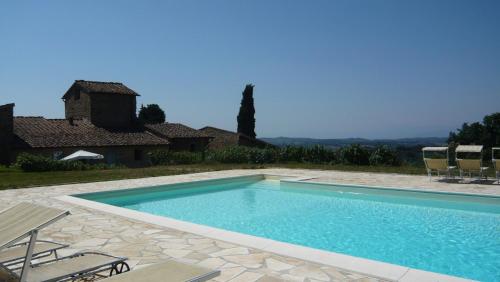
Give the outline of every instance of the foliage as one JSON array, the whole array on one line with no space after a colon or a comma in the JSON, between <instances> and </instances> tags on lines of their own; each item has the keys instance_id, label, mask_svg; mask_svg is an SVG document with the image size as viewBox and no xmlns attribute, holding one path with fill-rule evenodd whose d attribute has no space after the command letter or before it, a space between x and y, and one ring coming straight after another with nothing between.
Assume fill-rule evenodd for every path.
<instances>
[{"instance_id":1,"label":"foliage","mask_svg":"<svg viewBox=\"0 0 500 282\"><path fill-rule=\"evenodd\" d=\"M148 104L145 108L142 104L141 106L138 117L139 120L144 123L148 123L152 124L163 123L165 122L165 112L156 104Z\"/></svg>"},{"instance_id":2,"label":"foliage","mask_svg":"<svg viewBox=\"0 0 500 282\"><path fill-rule=\"evenodd\" d=\"M233 146L222 149L209 151L207 155L207 161L212 162L227 163L250 164L256 164L275 163L277 159L277 153L275 149L271 148L266 148L262 149L243 146Z\"/></svg>"},{"instance_id":3,"label":"foliage","mask_svg":"<svg viewBox=\"0 0 500 282\"><path fill-rule=\"evenodd\" d=\"M157 150L149 153L150 160L153 165L162 165L185 164L191 164L198 163L202 162L203 158L202 153L198 152L194 152L182 151L178 152L161 150Z\"/></svg>"},{"instance_id":4,"label":"foliage","mask_svg":"<svg viewBox=\"0 0 500 282\"><path fill-rule=\"evenodd\" d=\"M253 95L253 91L254 85L250 84L247 84L242 94L243 95L240 108L239 113L237 117L238 129L237 128L238 133L244 134L252 138L256 138L255 127L255 112Z\"/></svg>"},{"instance_id":5,"label":"foliage","mask_svg":"<svg viewBox=\"0 0 500 282\"><path fill-rule=\"evenodd\" d=\"M344 164L359 165L367 165L369 164L370 152L365 148L358 144L352 144L352 145L340 148L338 154L339 152L339 161Z\"/></svg>"},{"instance_id":6,"label":"foliage","mask_svg":"<svg viewBox=\"0 0 500 282\"><path fill-rule=\"evenodd\" d=\"M401 165L401 162L398 156L396 151L392 149L385 145L376 148L371 154L369 160L370 165L375 166L379 165L390 166L397 166Z\"/></svg>"},{"instance_id":7,"label":"foliage","mask_svg":"<svg viewBox=\"0 0 500 282\"><path fill-rule=\"evenodd\" d=\"M482 123L476 122L470 124L466 123L463 124L462 127L455 132L450 132L448 140L449 143L468 145L469 144L479 144L484 145L487 149L496 146L500 146L500 112L498 112L485 116Z\"/></svg>"},{"instance_id":8,"label":"foliage","mask_svg":"<svg viewBox=\"0 0 500 282\"><path fill-rule=\"evenodd\" d=\"M27 153L20 153L16 160L15 166L27 172L38 171L45 171L68 170L83 170L90 169L91 166L82 162L76 161L57 161L47 157L43 156L36 155L32 155Z\"/></svg>"}]
</instances>

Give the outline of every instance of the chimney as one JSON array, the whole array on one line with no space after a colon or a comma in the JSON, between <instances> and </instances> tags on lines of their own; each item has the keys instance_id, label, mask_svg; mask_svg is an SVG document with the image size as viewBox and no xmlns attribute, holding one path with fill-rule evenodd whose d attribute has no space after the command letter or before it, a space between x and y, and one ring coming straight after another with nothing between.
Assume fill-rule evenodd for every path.
<instances>
[{"instance_id":1,"label":"chimney","mask_svg":"<svg viewBox=\"0 0 500 282\"><path fill-rule=\"evenodd\" d=\"M15 105L14 103L10 103L12 104L0 105L0 163L8 165L11 160L11 150L13 139L14 134L13 133L13 109Z\"/></svg>"}]
</instances>

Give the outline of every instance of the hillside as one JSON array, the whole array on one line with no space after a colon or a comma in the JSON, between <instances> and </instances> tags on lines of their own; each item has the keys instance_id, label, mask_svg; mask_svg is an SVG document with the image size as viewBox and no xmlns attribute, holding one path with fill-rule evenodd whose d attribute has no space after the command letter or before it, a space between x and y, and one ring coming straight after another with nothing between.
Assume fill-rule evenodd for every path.
<instances>
[{"instance_id":1,"label":"hillside","mask_svg":"<svg viewBox=\"0 0 500 282\"><path fill-rule=\"evenodd\" d=\"M403 147L424 146L440 146L447 143L447 137L430 137L412 138L390 139L374 139L354 138L332 139L297 138L285 137L276 137L274 138L259 138L262 140L278 146L294 145L299 146L306 146L321 145L332 148L336 148L352 144L360 144L366 146L372 147L380 145L387 145L392 147L405 146Z\"/></svg>"}]
</instances>

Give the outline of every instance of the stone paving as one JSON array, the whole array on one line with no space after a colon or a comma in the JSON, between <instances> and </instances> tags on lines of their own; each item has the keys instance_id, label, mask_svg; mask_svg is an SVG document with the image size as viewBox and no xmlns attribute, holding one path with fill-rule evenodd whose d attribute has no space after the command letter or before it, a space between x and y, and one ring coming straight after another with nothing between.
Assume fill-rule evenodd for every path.
<instances>
[{"instance_id":1,"label":"stone paving","mask_svg":"<svg viewBox=\"0 0 500 282\"><path fill-rule=\"evenodd\" d=\"M434 181L429 182L427 177L390 174L360 173L329 171L277 169L266 169L262 170L236 170L125 180L8 190L0 191L0 210L22 201L28 201L71 211L71 215L41 231L41 238L71 244L70 248L60 253L65 255L84 250L94 250L106 252L115 255L128 257L131 267L138 268L169 259L173 259L214 269L220 269L222 273L212 281L378 281L382 280L362 274L274 254L260 250L208 238L202 236L141 222L56 200L54 197L79 193L119 189L215 178L254 174L258 173L314 177L313 181L391 186L495 195L500 195L500 185L462 184L453 184Z\"/></svg>"}]
</instances>

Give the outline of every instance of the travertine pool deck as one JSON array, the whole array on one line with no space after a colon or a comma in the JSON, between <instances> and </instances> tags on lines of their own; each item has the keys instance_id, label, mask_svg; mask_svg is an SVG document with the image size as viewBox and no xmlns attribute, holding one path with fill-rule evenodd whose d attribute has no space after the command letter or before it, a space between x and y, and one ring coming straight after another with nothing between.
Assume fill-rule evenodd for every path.
<instances>
[{"instance_id":1,"label":"travertine pool deck","mask_svg":"<svg viewBox=\"0 0 500 282\"><path fill-rule=\"evenodd\" d=\"M152 224L61 201L55 198L65 195L120 189L226 177L259 174L274 174L313 178L306 181L352 184L362 184L379 186L418 189L435 191L454 192L500 196L500 184L486 185L475 183L449 183L438 181L435 177L431 183L426 176L411 176L407 175L308 170L274 169L234 170L114 181L8 190L0 191L0 210L23 201L28 201L71 211L71 215L42 231L40 235L42 239L50 239L69 244L73 247L60 254L69 254L77 251L89 249L107 252L116 255L128 257L131 267L139 267L172 258L189 263L196 264L214 269L221 269L222 274L213 281L274 281L278 280L295 281L384 281L377 278L329 266L284 256L265 251ZM423 277L414 277L415 282Z\"/></svg>"}]
</instances>

